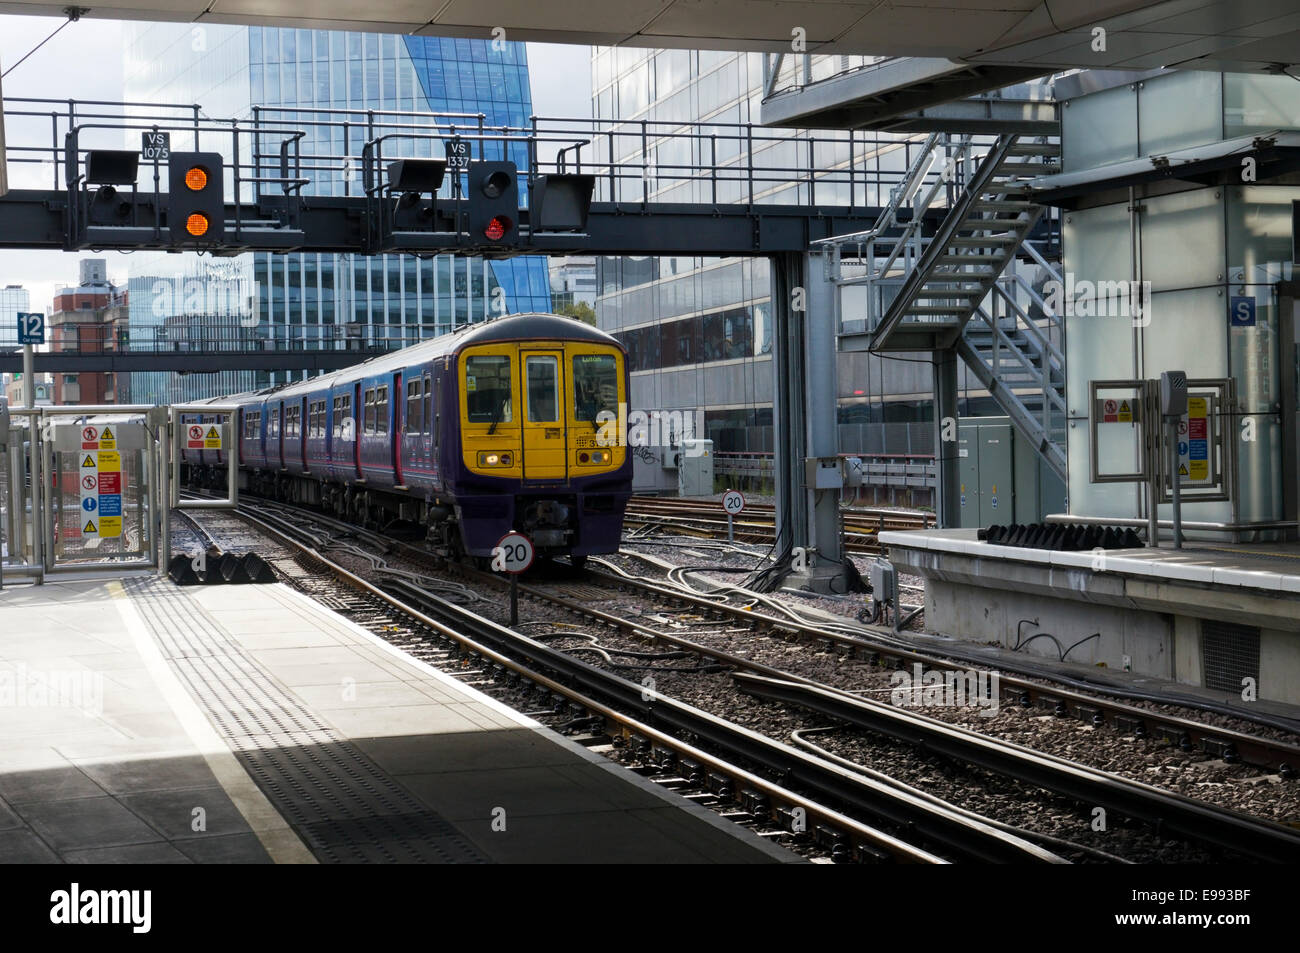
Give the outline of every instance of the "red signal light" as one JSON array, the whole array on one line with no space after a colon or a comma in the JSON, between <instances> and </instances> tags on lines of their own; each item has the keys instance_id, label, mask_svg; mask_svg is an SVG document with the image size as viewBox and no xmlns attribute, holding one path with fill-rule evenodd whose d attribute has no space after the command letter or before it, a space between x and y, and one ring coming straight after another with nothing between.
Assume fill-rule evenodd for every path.
<instances>
[{"instance_id":1,"label":"red signal light","mask_svg":"<svg viewBox=\"0 0 1300 953\"><path fill-rule=\"evenodd\" d=\"M487 239L491 241L498 241L502 239L510 229L514 223L505 216L498 215L492 218L484 229L484 234Z\"/></svg>"}]
</instances>

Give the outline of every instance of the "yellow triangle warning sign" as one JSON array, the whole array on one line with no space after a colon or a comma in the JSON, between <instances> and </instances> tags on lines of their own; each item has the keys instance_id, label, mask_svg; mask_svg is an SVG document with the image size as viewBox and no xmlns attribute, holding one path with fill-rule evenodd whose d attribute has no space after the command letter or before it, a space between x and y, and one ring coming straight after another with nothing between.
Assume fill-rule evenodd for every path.
<instances>
[{"instance_id":1,"label":"yellow triangle warning sign","mask_svg":"<svg viewBox=\"0 0 1300 953\"><path fill-rule=\"evenodd\" d=\"M1188 476L1188 470L1186 465L1180 465L1179 470L1179 474L1182 476Z\"/></svg>"},{"instance_id":2,"label":"yellow triangle warning sign","mask_svg":"<svg viewBox=\"0 0 1300 953\"><path fill-rule=\"evenodd\" d=\"M85 456L85 457L81 466L84 468L90 467L92 468L97 466L95 459L89 454Z\"/></svg>"},{"instance_id":3,"label":"yellow triangle warning sign","mask_svg":"<svg viewBox=\"0 0 1300 953\"><path fill-rule=\"evenodd\" d=\"M111 440L115 439L113 433L109 427L105 427L101 434L101 440Z\"/></svg>"},{"instance_id":4,"label":"yellow triangle warning sign","mask_svg":"<svg viewBox=\"0 0 1300 953\"><path fill-rule=\"evenodd\" d=\"M219 435L215 428L216 427L210 427L206 435L206 439L218 439Z\"/></svg>"},{"instance_id":5,"label":"yellow triangle warning sign","mask_svg":"<svg viewBox=\"0 0 1300 953\"><path fill-rule=\"evenodd\" d=\"M90 534L97 533L98 529L93 521L88 519L87 523L83 528L83 533Z\"/></svg>"}]
</instances>

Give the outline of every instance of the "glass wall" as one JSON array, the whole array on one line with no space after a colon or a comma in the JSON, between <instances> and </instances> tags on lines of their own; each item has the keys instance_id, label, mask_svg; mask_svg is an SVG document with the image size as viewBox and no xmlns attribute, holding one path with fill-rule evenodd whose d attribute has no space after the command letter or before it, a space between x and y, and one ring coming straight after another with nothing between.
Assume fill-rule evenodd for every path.
<instances>
[{"instance_id":1,"label":"glass wall","mask_svg":"<svg viewBox=\"0 0 1300 953\"><path fill-rule=\"evenodd\" d=\"M1292 279L1292 203L1300 199L1300 187L1234 183L1212 187L1159 183L1127 202L1071 211L1063 218L1063 268L1068 282L1137 282L1150 304L1140 314L1066 313L1071 510L1080 514L1125 517L1144 516L1142 488L1089 483L1088 384L1097 379L1157 378L1164 370L1185 370L1191 378L1233 378L1237 405L1219 421L1238 458L1238 518L1245 522L1283 519L1281 448L1282 433L1276 281ZM1072 100L1065 114L1063 146L1067 169L1077 170L1143 155L1190 147L1290 123L1300 129L1297 88L1271 82L1278 77L1247 77L1207 73L1172 73ZM1133 432L1098 446L1103 471L1121 469L1134 453ZM1185 507L1188 520L1227 521L1233 517L1229 502L1206 502ZM1097 127L1104 108L1121 119L1109 131Z\"/></svg>"},{"instance_id":2,"label":"glass wall","mask_svg":"<svg viewBox=\"0 0 1300 953\"><path fill-rule=\"evenodd\" d=\"M127 26L126 98L153 103L199 103L210 118L259 116L266 121L291 123L305 133L301 152L330 157L305 173L313 179L307 191L317 194L355 194L360 184L345 158L358 156L367 136L368 110L481 113L487 126L525 127L532 110L525 45L517 43L276 28L137 24ZM348 254L254 254L239 256L239 266L259 290L260 346L286 349L408 344L496 314L551 310L546 258L532 257L495 261L453 255L427 259L395 255L372 257ZM209 280L212 272L195 256L140 256L132 264L133 289L147 289L157 277ZM300 371L269 375L240 374L234 380L190 377L174 381L187 399L296 378ZM148 329L162 322L157 296L146 295L132 310ZM407 155L443 154L429 139L393 140L393 150ZM304 112L300 107L337 110L330 118L356 120L351 130L323 125L323 114ZM509 158L526 168L526 148L513 146ZM139 393L158 391L161 383L143 381ZM500 144L489 144L487 158L501 157Z\"/></svg>"}]
</instances>

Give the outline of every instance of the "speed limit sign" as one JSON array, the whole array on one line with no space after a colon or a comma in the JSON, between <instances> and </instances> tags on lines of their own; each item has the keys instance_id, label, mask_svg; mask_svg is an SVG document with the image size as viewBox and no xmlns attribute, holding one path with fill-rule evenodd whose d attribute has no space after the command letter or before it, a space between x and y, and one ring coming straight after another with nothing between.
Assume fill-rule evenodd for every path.
<instances>
[{"instance_id":1,"label":"speed limit sign","mask_svg":"<svg viewBox=\"0 0 1300 953\"><path fill-rule=\"evenodd\" d=\"M730 515L738 515L743 511L745 504L745 499L742 493L736 490L728 490L724 496L722 502L725 511Z\"/></svg>"},{"instance_id":2,"label":"speed limit sign","mask_svg":"<svg viewBox=\"0 0 1300 953\"><path fill-rule=\"evenodd\" d=\"M516 532L511 532L504 536L492 550L492 567L494 571L516 574L524 572L531 566L535 554L533 544L527 536Z\"/></svg>"},{"instance_id":3,"label":"speed limit sign","mask_svg":"<svg viewBox=\"0 0 1300 953\"><path fill-rule=\"evenodd\" d=\"M532 564L535 553L531 540L525 535L515 532L511 532L502 537L492 551L491 570L510 573L510 625L518 625L518 575L528 569Z\"/></svg>"}]
</instances>

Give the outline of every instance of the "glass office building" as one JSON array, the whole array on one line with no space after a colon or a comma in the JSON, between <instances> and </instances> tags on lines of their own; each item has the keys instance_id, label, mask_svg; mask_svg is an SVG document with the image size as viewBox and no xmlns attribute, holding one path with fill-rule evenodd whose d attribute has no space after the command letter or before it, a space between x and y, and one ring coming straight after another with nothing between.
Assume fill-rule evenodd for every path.
<instances>
[{"instance_id":1,"label":"glass office building","mask_svg":"<svg viewBox=\"0 0 1300 953\"><path fill-rule=\"evenodd\" d=\"M482 113L487 126L525 127L533 111L525 45L521 43L255 27L134 24L126 27L125 99L139 103L199 104L210 119L260 116L269 122L303 123L302 155L359 156L367 137L366 117L372 109L418 129L419 117L394 117L391 113ZM346 347L355 342L410 343L501 312L550 311L550 295L546 259L534 257L497 261L454 255L440 256L254 253L226 259L141 253L134 257L130 273L133 340L155 338L173 346L192 343L196 334L221 341L255 339L263 347ZM142 374L133 393L148 400L194 399L262 386L302 374L293 370L269 373L237 372L187 376ZM341 159L333 169L313 171L306 194L358 194L359 176ZM442 155L426 140L404 144L409 155ZM523 147L511 147L509 158L526 167ZM214 295L194 292L215 282L220 290ZM333 126L312 125L310 118L334 120Z\"/></svg>"},{"instance_id":2,"label":"glass office building","mask_svg":"<svg viewBox=\"0 0 1300 953\"><path fill-rule=\"evenodd\" d=\"M597 314L599 326L618 337L631 352L633 405L645 408L700 411L717 452L772 450L772 402L770 270L766 258L601 258L597 259ZM650 183L651 200L710 202L714 186L707 177L673 176L672 169L696 162L745 169L746 141L752 141L755 166L801 168L807 163L803 132L788 133L759 126L764 72L760 53L593 48L592 63L593 114L597 119L635 126L644 119L663 137L644 160L658 171ZM840 445L846 450L897 456L930 455L933 451L929 355L884 356L859 352L838 354ZM859 180L857 199L871 205L889 202L888 182L896 182L909 165L908 142L922 137L878 133L851 146L848 133L818 130L817 170L854 169ZM793 174L786 181L764 182L757 202L799 205L810 201L808 180ZM972 375L963 366L961 414L997 412ZM866 57L813 57L814 79L864 64ZM816 202L849 204L844 178L816 184ZM642 488L675 486L675 473L637 472ZM671 139L668 132L691 123L701 123L702 140L693 149L685 138ZM717 201L743 201L740 176L733 174ZM752 140L730 125L750 123L755 126ZM619 160L641 163L639 152Z\"/></svg>"}]
</instances>

